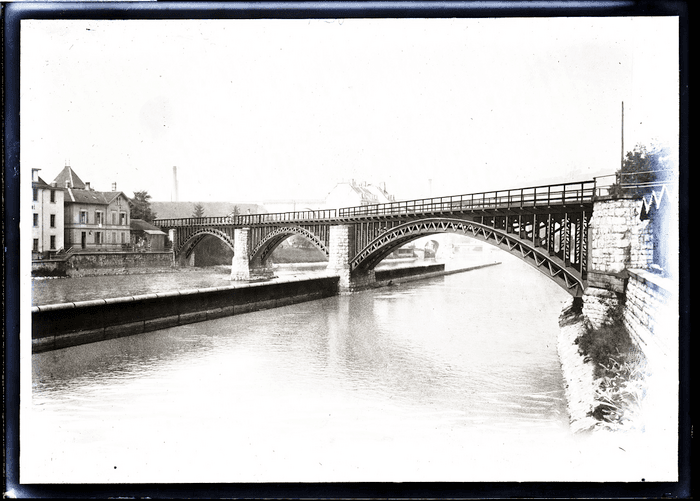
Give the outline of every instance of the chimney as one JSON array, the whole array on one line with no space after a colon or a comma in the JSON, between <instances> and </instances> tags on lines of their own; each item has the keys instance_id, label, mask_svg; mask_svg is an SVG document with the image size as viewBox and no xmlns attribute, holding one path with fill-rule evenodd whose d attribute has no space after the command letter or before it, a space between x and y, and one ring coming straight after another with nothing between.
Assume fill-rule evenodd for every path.
<instances>
[{"instance_id":1,"label":"chimney","mask_svg":"<svg viewBox=\"0 0 700 501\"><path fill-rule=\"evenodd\" d=\"M38 171L41 169L32 168L32 181L34 182L38 182Z\"/></svg>"},{"instance_id":2,"label":"chimney","mask_svg":"<svg viewBox=\"0 0 700 501\"><path fill-rule=\"evenodd\" d=\"M115 192L117 191L117 184L118 183L114 182L112 184L112 191Z\"/></svg>"},{"instance_id":3,"label":"chimney","mask_svg":"<svg viewBox=\"0 0 700 501\"><path fill-rule=\"evenodd\" d=\"M178 187L177 172L177 167L173 165L173 183L172 188L171 201L175 201L175 202L179 201Z\"/></svg>"},{"instance_id":4,"label":"chimney","mask_svg":"<svg viewBox=\"0 0 700 501\"><path fill-rule=\"evenodd\" d=\"M85 188L87 191L91 191L90 182L85 182Z\"/></svg>"}]
</instances>

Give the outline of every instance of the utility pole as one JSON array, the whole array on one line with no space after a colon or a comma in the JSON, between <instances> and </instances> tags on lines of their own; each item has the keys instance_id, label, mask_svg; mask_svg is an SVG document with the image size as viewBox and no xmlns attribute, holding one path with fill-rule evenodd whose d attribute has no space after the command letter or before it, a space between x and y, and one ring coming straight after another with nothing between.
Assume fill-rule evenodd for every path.
<instances>
[{"instance_id":1,"label":"utility pole","mask_svg":"<svg viewBox=\"0 0 700 501\"><path fill-rule=\"evenodd\" d=\"M620 169L622 169L624 161L624 101L622 101L621 122L621 164Z\"/></svg>"}]
</instances>

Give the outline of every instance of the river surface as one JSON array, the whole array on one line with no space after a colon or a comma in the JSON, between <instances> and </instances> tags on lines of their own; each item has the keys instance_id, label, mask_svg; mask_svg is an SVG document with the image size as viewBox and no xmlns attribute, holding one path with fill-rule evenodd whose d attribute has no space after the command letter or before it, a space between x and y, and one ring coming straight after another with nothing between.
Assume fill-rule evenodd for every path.
<instances>
[{"instance_id":1,"label":"river surface","mask_svg":"<svg viewBox=\"0 0 700 501\"><path fill-rule=\"evenodd\" d=\"M557 354L558 316L568 294L535 270L511 256L499 252L500 265L346 295L33 355L31 401L23 401L21 428L21 482L129 482L262 482L638 480L646 474L636 464L621 472L621 460L639 456L608 439L596 442L570 434L561 371Z\"/></svg>"}]
</instances>

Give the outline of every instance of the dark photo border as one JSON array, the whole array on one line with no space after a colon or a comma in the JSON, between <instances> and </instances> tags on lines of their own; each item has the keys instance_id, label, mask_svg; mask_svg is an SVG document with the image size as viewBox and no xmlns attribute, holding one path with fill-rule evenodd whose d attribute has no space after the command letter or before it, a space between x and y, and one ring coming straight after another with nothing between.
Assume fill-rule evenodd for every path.
<instances>
[{"instance_id":1,"label":"dark photo border","mask_svg":"<svg viewBox=\"0 0 700 501\"><path fill-rule=\"evenodd\" d=\"M5 496L22 498L105 498L112 497L189 498L477 498L523 497L532 498L623 498L691 497L690 465L692 421L689 402L690 368L689 312L688 171L688 46L689 30L688 7L685 2L658 1L500 2L443 2L174 2L92 3L26 2L2 4L3 98L3 119L4 305L4 350ZM680 268L679 279L680 342L679 483L587 483L542 482L508 483L330 483L314 484L294 483L208 484L101 484L45 485L19 484L19 414L20 392L19 302L20 236L19 231L20 147L19 124L20 84L20 22L29 19L159 20L174 19L342 18L541 17L609 17L613 16L678 16L680 20L679 54L680 58Z\"/></svg>"}]
</instances>

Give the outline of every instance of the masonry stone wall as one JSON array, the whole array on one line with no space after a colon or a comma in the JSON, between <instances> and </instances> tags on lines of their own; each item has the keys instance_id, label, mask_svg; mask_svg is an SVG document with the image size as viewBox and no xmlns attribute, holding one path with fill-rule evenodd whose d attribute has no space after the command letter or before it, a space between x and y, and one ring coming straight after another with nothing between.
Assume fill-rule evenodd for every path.
<instances>
[{"instance_id":1,"label":"masonry stone wall","mask_svg":"<svg viewBox=\"0 0 700 501\"><path fill-rule=\"evenodd\" d=\"M677 295L674 291L674 284L670 279L661 277L644 270L630 269L623 318L627 331L645 353L647 358L661 364L676 357L678 344L678 310Z\"/></svg>"},{"instance_id":2,"label":"masonry stone wall","mask_svg":"<svg viewBox=\"0 0 700 501\"><path fill-rule=\"evenodd\" d=\"M605 273L618 273L629 268L647 269L652 262L653 256L653 246L651 228L648 220L640 221L640 215L643 204L642 200L618 198L614 199L596 201L590 224L591 232L590 237L590 256L589 269Z\"/></svg>"},{"instance_id":3,"label":"masonry stone wall","mask_svg":"<svg viewBox=\"0 0 700 501\"><path fill-rule=\"evenodd\" d=\"M594 327L599 327L607 318L610 309L620 305L626 292L627 270L632 268L647 269L653 261L653 237L649 220L641 221L640 216L643 204L642 200L630 198L611 198L596 200L590 223L588 285L583 297L583 314Z\"/></svg>"},{"instance_id":4,"label":"masonry stone wall","mask_svg":"<svg viewBox=\"0 0 700 501\"><path fill-rule=\"evenodd\" d=\"M148 273L161 269L169 269L175 264L172 252L108 252L104 253L73 254L65 261L65 275L72 277Z\"/></svg>"}]
</instances>

